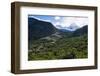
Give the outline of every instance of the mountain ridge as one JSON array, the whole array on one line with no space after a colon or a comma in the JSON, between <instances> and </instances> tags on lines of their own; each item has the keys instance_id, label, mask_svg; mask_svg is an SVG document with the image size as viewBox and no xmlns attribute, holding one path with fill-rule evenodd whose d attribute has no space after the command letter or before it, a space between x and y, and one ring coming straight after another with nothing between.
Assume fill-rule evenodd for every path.
<instances>
[{"instance_id":1,"label":"mountain ridge","mask_svg":"<svg viewBox=\"0 0 100 76\"><path fill-rule=\"evenodd\" d=\"M75 36L79 36L85 34L87 34L88 26L89 25L86 25L80 28L77 27L77 28L79 28L74 31L72 31L64 29L57 29L53 24L49 22L43 21L33 18L28 18L28 31L29 37L28 38L30 42L30 40L39 39L40 38L49 36L58 32L60 36L61 35L66 35L70 36L71 33L72 36L70 37ZM76 27L76 25L74 26Z\"/></svg>"},{"instance_id":2,"label":"mountain ridge","mask_svg":"<svg viewBox=\"0 0 100 76\"><path fill-rule=\"evenodd\" d=\"M41 21L34 18L28 18L28 28L29 40L36 39L43 37L48 36L56 32L57 30L53 25L52 23L48 22Z\"/></svg>"}]
</instances>

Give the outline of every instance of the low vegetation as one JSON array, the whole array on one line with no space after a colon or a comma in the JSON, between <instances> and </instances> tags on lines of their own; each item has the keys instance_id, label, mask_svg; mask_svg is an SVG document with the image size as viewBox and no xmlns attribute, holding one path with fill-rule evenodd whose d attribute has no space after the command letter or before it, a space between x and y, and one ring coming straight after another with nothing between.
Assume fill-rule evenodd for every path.
<instances>
[{"instance_id":1,"label":"low vegetation","mask_svg":"<svg viewBox=\"0 0 100 76\"><path fill-rule=\"evenodd\" d=\"M82 35L84 36L73 37L67 38L69 37L64 37L57 39L56 38L56 37L52 39L52 38L48 40L49 39L39 39L34 41L29 45L30 47L29 46L28 60L47 60L51 59L49 60L58 59L70 59L83 58L87 58L87 53L88 55L87 48L87 43L88 45L87 40L87 35ZM55 42L54 40L55 38Z\"/></svg>"}]
</instances>

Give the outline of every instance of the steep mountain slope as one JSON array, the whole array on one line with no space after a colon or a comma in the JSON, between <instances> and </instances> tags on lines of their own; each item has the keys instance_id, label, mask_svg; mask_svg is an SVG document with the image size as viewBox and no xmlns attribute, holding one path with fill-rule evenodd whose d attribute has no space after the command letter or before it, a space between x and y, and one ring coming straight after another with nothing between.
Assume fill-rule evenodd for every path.
<instances>
[{"instance_id":1,"label":"steep mountain slope","mask_svg":"<svg viewBox=\"0 0 100 76\"><path fill-rule=\"evenodd\" d=\"M48 36L55 33L57 30L50 22L41 21L34 18L28 18L28 30L29 40L39 39L40 38Z\"/></svg>"},{"instance_id":2,"label":"steep mountain slope","mask_svg":"<svg viewBox=\"0 0 100 76\"><path fill-rule=\"evenodd\" d=\"M73 32L73 36L81 36L85 34L88 34L88 25L83 26L82 28L80 28Z\"/></svg>"}]
</instances>

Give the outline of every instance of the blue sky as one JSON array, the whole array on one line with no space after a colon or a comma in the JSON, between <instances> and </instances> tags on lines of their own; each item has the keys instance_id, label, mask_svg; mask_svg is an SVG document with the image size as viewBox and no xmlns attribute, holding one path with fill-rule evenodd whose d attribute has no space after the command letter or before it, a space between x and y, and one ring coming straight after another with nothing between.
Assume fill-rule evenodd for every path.
<instances>
[{"instance_id":1,"label":"blue sky","mask_svg":"<svg viewBox=\"0 0 100 76\"><path fill-rule=\"evenodd\" d=\"M64 28L68 27L72 24L74 23L75 24L80 27L83 27L84 25L88 25L88 17L72 16L57 16L43 15L28 15L28 17L32 17L37 19L40 20L50 22L57 28L59 28L59 26Z\"/></svg>"}]
</instances>

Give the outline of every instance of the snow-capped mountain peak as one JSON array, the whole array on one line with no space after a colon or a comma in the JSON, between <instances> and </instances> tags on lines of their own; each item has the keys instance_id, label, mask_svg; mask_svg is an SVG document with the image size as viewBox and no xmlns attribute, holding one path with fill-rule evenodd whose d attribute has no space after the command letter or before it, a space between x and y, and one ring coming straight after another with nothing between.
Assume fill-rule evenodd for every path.
<instances>
[{"instance_id":1,"label":"snow-capped mountain peak","mask_svg":"<svg viewBox=\"0 0 100 76\"><path fill-rule=\"evenodd\" d=\"M64 27L60 25L56 25L56 28L61 29L67 30L70 31L74 31L79 28L81 28L75 23L73 23L68 26Z\"/></svg>"},{"instance_id":2,"label":"snow-capped mountain peak","mask_svg":"<svg viewBox=\"0 0 100 76\"><path fill-rule=\"evenodd\" d=\"M79 28L81 28L79 26L74 23L72 23L69 27L65 28L70 31L74 31Z\"/></svg>"}]
</instances>

